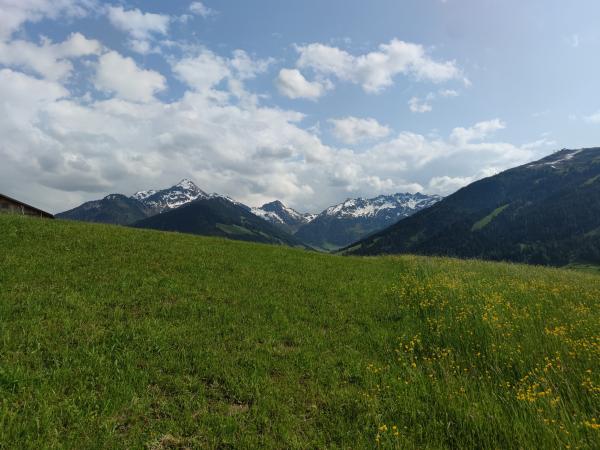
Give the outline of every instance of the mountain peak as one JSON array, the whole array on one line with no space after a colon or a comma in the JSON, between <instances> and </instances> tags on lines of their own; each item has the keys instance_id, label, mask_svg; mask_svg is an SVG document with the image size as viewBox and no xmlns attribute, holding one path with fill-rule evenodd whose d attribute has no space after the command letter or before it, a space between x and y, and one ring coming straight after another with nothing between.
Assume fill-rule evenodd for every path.
<instances>
[{"instance_id":1,"label":"mountain peak","mask_svg":"<svg viewBox=\"0 0 600 450\"><path fill-rule=\"evenodd\" d=\"M279 206L283 207L284 205L281 201L277 200L275 200L264 204L263 207L266 206L272 205L273 206Z\"/></svg>"},{"instance_id":2,"label":"mountain peak","mask_svg":"<svg viewBox=\"0 0 600 450\"><path fill-rule=\"evenodd\" d=\"M131 197L141 202L147 207L159 212L174 209L197 199L202 198L208 198L209 196L197 186L194 182L187 178L184 178L176 184L168 188L160 190L151 190L138 192Z\"/></svg>"},{"instance_id":3,"label":"mountain peak","mask_svg":"<svg viewBox=\"0 0 600 450\"><path fill-rule=\"evenodd\" d=\"M268 211L279 211L285 209L286 209L286 207L282 202L278 200L274 200L274 201L263 204L260 208L260 209Z\"/></svg>"},{"instance_id":4,"label":"mountain peak","mask_svg":"<svg viewBox=\"0 0 600 450\"><path fill-rule=\"evenodd\" d=\"M187 178L184 178L175 185L172 187L180 187L184 189L191 190L199 190L198 186L191 180Z\"/></svg>"},{"instance_id":5,"label":"mountain peak","mask_svg":"<svg viewBox=\"0 0 600 450\"><path fill-rule=\"evenodd\" d=\"M290 232L294 232L302 225L309 222L314 218L314 215L308 214L302 214L289 207L285 206L281 201L277 200L265 204L258 208L252 208L252 213L261 218Z\"/></svg>"}]
</instances>

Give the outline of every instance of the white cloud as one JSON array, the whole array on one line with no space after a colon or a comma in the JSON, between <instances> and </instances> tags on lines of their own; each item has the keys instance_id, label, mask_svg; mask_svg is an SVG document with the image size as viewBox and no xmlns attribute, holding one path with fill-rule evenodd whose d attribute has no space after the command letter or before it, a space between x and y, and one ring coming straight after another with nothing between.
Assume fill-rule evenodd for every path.
<instances>
[{"instance_id":1,"label":"white cloud","mask_svg":"<svg viewBox=\"0 0 600 450\"><path fill-rule=\"evenodd\" d=\"M69 92L61 85L52 81L40 80L10 69L0 69L0 109L5 120L0 121L0 126L5 126L9 123L16 123L25 122L33 118L38 111L45 108L49 104L68 96ZM0 145L9 145L6 134L2 133L4 137L4 143ZM6 128L0 128L6 131Z\"/></svg>"},{"instance_id":2,"label":"white cloud","mask_svg":"<svg viewBox=\"0 0 600 450\"><path fill-rule=\"evenodd\" d=\"M246 95L243 85L243 81L256 77L259 73L264 73L272 63L274 59L252 59L245 51L237 49L232 54L231 58L222 57L205 48L196 48L191 51L192 55L175 62L172 66L173 71L179 79L197 91L207 91L212 89L224 80L228 80L232 91L238 97Z\"/></svg>"},{"instance_id":3,"label":"white cloud","mask_svg":"<svg viewBox=\"0 0 600 450\"><path fill-rule=\"evenodd\" d=\"M69 59L98 54L103 46L97 41L88 39L80 33L73 33L64 42L56 44L47 39L43 40L40 46L31 42L20 40L5 42L0 41L0 64L12 67L24 68L51 80L59 80L68 77L73 70L73 66Z\"/></svg>"},{"instance_id":4,"label":"white cloud","mask_svg":"<svg viewBox=\"0 0 600 450\"><path fill-rule=\"evenodd\" d=\"M446 195L450 194L463 187L471 183L475 180L474 177L460 177L438 176L431 179L428 185L429 191L440 195Z\"/></svg>"},{"instance_id":5,"label":"white cloud","mask_svg":"<svg viewBox=\"0 0 600 450\"><path fill-rule=\"evenodd\" d=\"M374 118L368 118L364 119L355 117L347 117L339 119L330 119L329 121L333 126L333 133L336 138L346 144L350 145L359 143L364 141L384 138L389 135L391 131L389 127L379 124Z\"/></svg>"},{"instance_id":6,"label":"white cloud","mask_svg":"<svg viewBox=\"0 0 600 450\"><path fill-rule=\"evenodd\" d=\"M110 51L99 58L94 83L97 89L107 92L115 93L120 98L133 101L146 102L153 100L156 93L165 89L166 83L164 76L157 72L150 70L140 69L132 58L125 57L114 51Z\"/></svg>"},{"instance_id":7,"label":"white cloud","mask_svg":"<svg viewBox=\"0 0 600 450\"><path fill-rule=\"evenodd\" d=\"M274 58L260 59L253 59L243 50L238 49L233 52L233 58L230 59L229 64L232 69L237 72L237 77L242 80L254 78L259 74L266 72L270 65L274 62Z\"/></svg>"},{"instance_id":8,"label":"white cloud","mask_svg":"<svg viewBox=\"0 0 600 450\"><path fill-rule=\"evenodd\" d=\"M548 139L545 137L541 137L543 138L522 145L522 148L530 150L534 150L546 147L552 147L557 145L557 142L553 140Z\"/></svg>"},{"instance_id":9,"label":"white cloud","mask_svg":"<svg viewBox=\"0 0 600 450\"><path fill-rule=\"evenodd\" d=\"M431 179L428 184L428 192L446 196L447 195L451 194L461 188L481 179L493 176L500 172L500 170L494 167L488 167L483 169L482 169L472 176L458 176L454 177L446 176L436 176Z\"/></svg>"},{"instance_id":10,"label":"white cloud","mask_svg":"<svg viewBox=\"0 0 600 450\"><path fill-rule=\"evenodd\" d=\"M432 59L421 45L415 44L394 39L387 44L381 44L378 50L364 55L355 56L339 48L317 43L296 47L300 55L296 65L301 69L311 69L324 76L334 76L341 80L361 85L366 92L377 93L392 85L396 75L407 75L417 80L438 83L455 79L466 80L461 71L454 61L445 61L439 62Z\"/></svg>"},{"instance_id":11,"label":"white cloud","mask_svg":"<svg viewBox=\"0 0 600 450\"><path fill-rule=\"evenodd\" d=\"M420 97L414 96L408 100L409 110L410 108L411 112L418 113L422 113L431 112L433 109L432 102L440 97L445 98L449 98L456 97L460 94L456 91L451 89L440 89L437 93L433 92L429 92L422 100Z\"/></svg>"},{"instance_id":12,"label":"white cloud","mask_svg":"<svg viewBox=\"0 0 600 450\"><path fill-rule=\"evenodd\" d=\"M280 94L292 99L304 98L314 100L322 96L328 88L328 84L316 81L312 82L307 80L298 69L281 69L275 83Z\"/></svg>"},{"instance_id":13,"label":"white cloud","mask_svg":"<svg viewBox=\"0 0 600 450\"><path fill-rule=\"evenodd\" d=\"M433 108L429 102L428 104L428 99L422 100L416 96L409 99L408 104L411 112L418 113L422 113L431 112Z\"/></svg>"},{"instance_id":14,"label":"white cloud","mask_svg":"<svg viewBox=\"0 0 600 450\"><path fill-rule=\"evenodd\" d=\"M446 98L457 97L459 94L459 92L455 90L451 89L443 89L438 92L440 96Z\"/></svg>"},{"instance_id":15,"label":"white cloud","mask_svg":"<svg viewBox=\"0 0 600 450\"><path fill-rule=\"evenodd\" d=\"M492 119L494 120L484 121L477 123L473 126L468 128L458 127L453 130L450 139L458 144L465 144L474 141L482 140L491 134L506 127L505 123L499 119Z\"/></svg>"},{"instance_id":16,"label":"white cloud","mask_svg":"<svg viewBox=\"0 0 600 450\"><path fill-rule=\"evenodd\" d=\"M110 6L106 9L108 18L111 24L125 33L129 34L130 38L129 44L131 49L143 54L158 50L151 45L153 38L157 35L167 35L171 18L167 15L143 12L138 9L125 10L122 6Z\"/></svg>"},{"instance_id":17,"label":"white cloud","mask_svg":"<svg viewBox=\"0 0 600 450\"><path fill-rule=\"evenodd\" d=\"M205 18L210 16L214 14L214 11L199 1L195 1L190 4L189 9L193 14L198 15Z\"/></svg>"},{"instance_id":18,"label":"white cloud","mask_svg":"<svg viewBox=\"0 0 600 450\"><path fill-rule=\"evenodd\" d=\"M54 19L61 17L84 17L94 4L93 0L0 0L0 38L8 38L26 22L37 22L45 18Z\"/></svg>"},{"instance_id":19,"label":"white cloud","mask_svg":"<svg viewBox=\"0 0 600 450\"><path fill-rule=\"evenodd\" d=\"M370 118L345 117L332 120L333 133L345 144L380 140L360 150L324 145L313 122L307 124L301 112L260 105L261 97L246 91L243 82L267 70L272 60L255 59L239 49L227 58L204 48L184 49L185 58L170 62L174 74L188 86L179 99L162 102L154 96L167 87L165 76L155 71L143 69L132 59L111 51L100 56L91 81L110 98L99 100L90 95L74 96L58 83L40 79L8 69L0 70L0 162L0 191L22 189L23 198L35 198L41 207L59 211L111 192L129 193L144 188L167 186L185 176L195 179L205 190L222 192L249 204L258 204L276 197L296 208L318 211L347 197L368 196L401 191L451 190L474 175L493 169L498 170L533 159L544 147L529 144L519 147L503 142L488 141L491 134L505 125L497 119L454 130L445 138L432 138L408 131L392 134L389 128ZM316 82L310 83L299 73L301 82L279 87L292 96L317 98L328 88L326 79L316 75ZM60 55L72 55L95 50L87 41L68 39Z\"/></svg>"},{"instance_id":20,"label":"white cloud","mask_svg":"<svg viewBox=\"0 0 600 450\"><path fill-rule=\"evenodd\" d=\"M79 101L57 84L39 80L5 69L0 74L0 132L5 138L0 146L0 160L7 162L0 166L0 191L12 186L23 186L24 197L35 195L40 205L56 212L111 192L129 193L143 188L167 186L185 176L191 177L207 190L222 192L249 204L256 204L275 198L300 209L316 211L350 196L367 196L402 191L448 191L488 168L501 169L533 159L536 151L506 143L472 140L432 139L416 133L402 132L374 146L356 151L324 145L316 134L301 127L302 114L242 101L213 87L209 96L202 90L188 90L181 99L167 103L156 101L142 103L116 98L103 101ZM111 80L110 89L123 98L150 99L156 87L163 87L161 82L139 94L131 95L131 86L120 84L122 80ZM128 69L123 57L108 53L118 64L121 73L130 72L124 79L140 83L139 68ZM380 125L365 133L383 136L385 130ZM498 128L493 126L476 125L462 130ZM351 130L350 137L359 139L362 132Z\"/></svg>"},{"instance_id":21,"label":"white cloud","mask_svg":"<svg viewBox=\"0 0 600 450\"><path fill-rule=\"evenodd\" d=\"M588 116L584 117L584 119L586 122L596 124L600 124L600 111L597 112Z\"/></svg>"},{"instance_id":22,"label":"white cloud","mask_svg":"<svg viewBox=\"0 0 600 450\"><path fill-rule=\"evenodd\" d=\"M225 59L208 50L203 49L196 56L185 58L179 61L173 66L173 70L176 75L189 86L197 90L208 90L219 84L222 80L230 76L231 72Z\"/></svg>"}]
</instances>

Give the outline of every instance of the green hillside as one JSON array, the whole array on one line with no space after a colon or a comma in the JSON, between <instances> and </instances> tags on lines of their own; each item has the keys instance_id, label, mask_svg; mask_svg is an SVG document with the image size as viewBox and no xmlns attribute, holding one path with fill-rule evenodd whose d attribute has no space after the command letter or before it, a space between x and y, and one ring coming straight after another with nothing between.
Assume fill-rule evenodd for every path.
<instances>
[{"instance_id":1,"label":"green hillside","mask_svg":"<svg viewBox=\"0 0 600 450\"><path fill-rule=\"evenodd\" d=\"M199 199L172 210L146 218L132 224L132 227L194 234L206 236L222 237L239 240L269 244L287 245L293 247L307 248L302 242L284 230L256 216L241 204L237 204L225 198L216 197L208 199Z\"/></svg>"},{"instance_id":2,"label":"green hillside","mask_svg":"<svg viewBox=\"0 0 600 450\"><path fill-rule=\"evenodd\" d=\"M366 258L333 256L284 247L102 225L0 216L0 448L376 448L598 448L600 429L600 276L591 273L484 262L407 256Z\"/></svg>"},{"instance_id":3,"label":"green hillside","mask_svg":"<svg viewBox=\"0 0 600 450\"><path fill-rule=\"evenodd\" d=\"M600 147L575 150L562 150L538 161L510 169L488 178L477 181L461 189L432 206L396 223L390 227L372 235L346 249L350 253L361 255L401 254L405 253L483 259L556 266L600 264Z\"/></svg>"}]
</instances>

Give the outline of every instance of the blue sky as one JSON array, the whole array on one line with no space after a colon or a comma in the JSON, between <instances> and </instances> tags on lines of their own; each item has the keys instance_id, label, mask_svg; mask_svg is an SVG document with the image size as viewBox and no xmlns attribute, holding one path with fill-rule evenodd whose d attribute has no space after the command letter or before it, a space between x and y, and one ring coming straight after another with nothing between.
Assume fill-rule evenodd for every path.
<instances>
[{"instance_id":1,"label":"blue sky","mask_svg":"<svg viewBox=\"0 0 600 450\"><path fill-rule=\"evenodd\" d=\"M56 212L113 192L131 193L141 189L166 187L187 176L206 190L223 193L254 206L277 198L302 211L317 211L350 197L407 191L447 194L472 181L559 150L600 145L600 92L597 79L600 67L600 3L590 0L527 0L418 0L244 1L222 0L190 1L0 0L0 159L0 191Z\"/></svg>"}]
</instances>

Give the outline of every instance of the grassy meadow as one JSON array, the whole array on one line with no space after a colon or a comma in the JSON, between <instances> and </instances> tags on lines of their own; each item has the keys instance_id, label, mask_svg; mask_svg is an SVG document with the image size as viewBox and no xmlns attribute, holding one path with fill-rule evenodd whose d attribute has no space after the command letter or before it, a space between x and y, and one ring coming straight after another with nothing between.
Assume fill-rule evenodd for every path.
<instances>
[{"instance_id":1,"label":"grassy meadow","mask_svg":"<svg viewBox=\"0 0 600 450\"><path fill-rule=\"evenodd\" d=\"M363 258L328 255L288 248L110 226L33 219L0 215L0 449L225 448L600 448L600 275L592 273L473 261L404 256Z\"/></svg>"}]
</instances>

